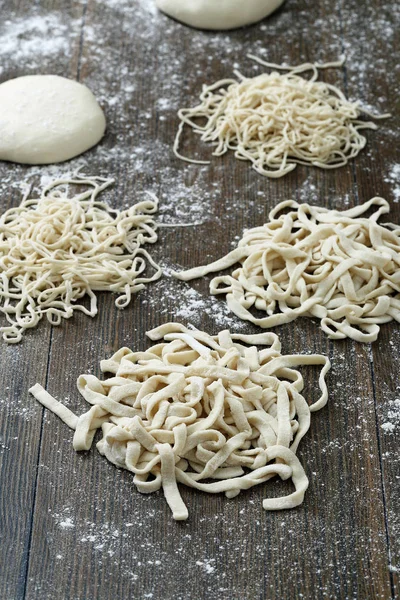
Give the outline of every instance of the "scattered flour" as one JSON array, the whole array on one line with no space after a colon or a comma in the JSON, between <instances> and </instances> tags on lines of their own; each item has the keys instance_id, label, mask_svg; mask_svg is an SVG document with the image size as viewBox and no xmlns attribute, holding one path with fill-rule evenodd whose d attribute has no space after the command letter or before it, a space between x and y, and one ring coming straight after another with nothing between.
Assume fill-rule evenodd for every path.
<instances>
[{"instance_id":1,"label":"scattered flour","mask_svg":"<svg viewBox=\"0 0 400 600\"><path fill-rule=\"evenodd\" d=\"M177 122L175 110L197 99L202 83L231 75L234 67L253 77L261 69L245 58L248 51L271 61L290 63L294 54L298 60L334 61L344 51L347 58L345 72L329 70L322 76L375 112L393 111L400 93L399 65L387 62L387 46L395 47L400 4L390 1L365 4L362 15L352 3L324 0L316 4L312 40L309 35L310 13L303 2L291 0L270 19L247 30L218 34L189 30L156 11L154 0L99 0L88 5L82 39L82 54L79 50L84 2L71 3L71 19L65 20L59 12L32 2L0 22L0 80L44 70L71 77L79 70L81 79L92 89L106 110L109 130L102 144L82 157L59 167L34 168L0 163L0 199L3 204L18 203L20 185L29 180L37 187L82 165L84 172L116 177L115 186L108 192L114 206L126 206L148 189L160 197L159 221L167 224L202 222L203 239L199 241L199 256L215 243L212 227L231 227L232 247L245 228L259 225L272 206L297 191L296 199L315 203L324 192L332 203L337 197L330 173L300 170L296 179L265 185L256 174L238 164L228 178L224 159L213 163L210 186L209 168L183 164L172 159L171 144ZM322 600L335 597L362 597L353 573L357 570L362 581L374 583L371 555L376 569L387 564L387 543L380 513L373 502L369 506L350 477L342 477L341 463L368 476L368 498L381 498L381 474L370 429L375 421L374 401L365 380L359 380L354 398L348 392L356 389L351 374L356 365L369 363L365 351L340 342L330 347L321 342L317 325L312 336L298 325L294 334L290 324L282 333L294 351L332 351L333 363L329 384L332 399L311 433L309 446L301 450L310 466L310 476L319 469L315 457L327 430L331 434L322 453L326 466L310 493L310 502L319 508L311 515L297 511L267 518L259 512L259 491L248 491L233 501L197 494L196 500L202 508L193 522L178 525L163 517L164 499L139 495L133 490L130 473L118 471L101 457L79 458L72 476L78 478L89 461L91 466L80 481L60 491L66 458L71 459L70 431L65 431L65 450L55 443L54 454L39 470L39 485L47 486L48 492L37 497L52 508L46 526L46 550L55 558L54 569L72 569L74 554L79 553L83 575L89 567L112 574L133 596L139 584L149 598L161 598L172 577L178 585L174 600L190 600L187 583L196 569L196 580L207 600L230 600L234 597L283 597L287 589L297 590L304 575L304 566L312 564L322 580L316 593ZM139 297L158 321L172 317L198 325L204 317L215 332L227 326L243 332L248 326L229 313L223 300L209 296L207 282L193 282L193 287L170 278L166 264L167 275ZM381 457L388 473L400 459L390 446L400 425L398 399L387 397L380 407L382 440L390 449ZM3 389L0 410L11 421L36 419L39 410L34 402L27 403L17 377L11 390ZM393 551L390 571L398 572L400 529L396 485L386 486L393 499L387 516ZM160 229L159 256L171 257L176 243L192 243L200 229L183 228L178 232ZM373 139L400 149L398 116L383 122ZM393 157L393 165L380 169L396 200L400 203L399 158ZM22 432L18 440L1 437L2 458L30 451ZM97 371L97 339L78 341L88 354L87 369ZM36 576L34 593L43 600L53 600L56 594L50 583ZM377 144L359 156L366 174L380 157ZM312 542L299 552L299 535L309 529ZM247 589L238 589L239 578L231 574L248 570ZM341 200L345 205L356 200L356 185ZM278 568L286 573L286 590L282 590L276 576ZM110 352L115 339L104 332L101 342ZM65 364L65 379L72 382L79 373ZM349 515L343 497L348 498L361 518ZM18 364L20 350L11 349L6 359ZM199 61L189 61L184 49L188 43ZM123 46L114 44L116 32L125 39ZM221 180L230 197L221 194ZM358 555L343 550L358 547ZM389 597L377 590L377 599ZM133 332L127 331L128 346Z\"/></svg>"},{"instance_id":2,"label":"scattered flour","mask_svg":"<svg viewBox=\"0 0 400 600\"><path fill-rule=\"evenodd\" d=\"M80 28L80 21L73 21L68 25L56 14L48 14L44 16L34 14L7 20L0 23L0 58L17 63L28 63L30 67L43 65L43 60L48 59L58 54L70 54L70 45L68 40L69 26L72 30L72 37L78 36ZM3 66L0 65L0 74Z\"/></svg>"},{"instance_id":3,"label":"scattered flour","mask_svg":"<svg viewBox=\"0 0 400 600\"><path fill-rule=\"evenodd\" d=\"M221 329L230 328L235 331L243 331L247 328L246 324L229 311L227 307L226 302L208 294L203 295L188 284L175 279L171 274L171 270L179 270L179 266L173 266L160 262L164 272L164 277L154 284L143 299L142 304L156 309L161 321L163 315L170 315L171 305L175 306L174 313L174 319L187 323L191 323L196 327L200 327L205 314L215 326L215 332ZM164 299L160 306L159 298Z\"/></svg>"},{"instance_id":4,"label":"scattered flour","mask_svg":"<svg viewBox=\"0 0 400 600\"><path fill-rule=\"evenodd\" d=\"M400 424L400 399L396 399L392 400L389 400L385 409L386 417L387 421L382 424L381 427L385 433L393 433L399 428Z\"/></svg>"},{"instance_id":5,"label":"scattered flour","mask_svg":"<svg viewBox=\"0 0 400 600\"><path fill-rule=\"evenodd\" d=\"M385 177L384 181L391 184L392 188L393 199L396 203L400 202L400 163L393 165L387 176Z\"/></svg>"},{"instance_id":6,"label":"scattered flour","mask_svg":"<svg viewBox=\"0 0 400 600\"><path fill-rule=\"evenodd\" d=\"M63 519L65 520L59 520L58 523L57 523L60 528L65 529L71 529L75 528L75 524L72 518L71 517L67 517Z\"/></svg>"},{"instance_id":7,"label":"scattered flour","mask_svg":"<svg viewBox=\"0 0 400 600\"><path fill-rule=\"evenodd\" d=\"M202 560L204 561L198 560L196 561L196 565L203 568L206 573L210 574L214 572L216 568L215 565L216 559L210 559L208 560Z\"/></svg>"}]
</instances>

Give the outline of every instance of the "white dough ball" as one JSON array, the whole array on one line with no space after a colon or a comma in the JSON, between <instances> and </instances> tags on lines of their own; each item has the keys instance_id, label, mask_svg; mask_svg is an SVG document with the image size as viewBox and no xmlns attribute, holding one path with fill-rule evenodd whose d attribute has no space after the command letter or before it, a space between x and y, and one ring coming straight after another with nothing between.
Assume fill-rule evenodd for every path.
<instances>
[{"instance_id":1,"label":"white dough ball","mask_svg":"<svg viewBox=\"0 0 400 600\"><path fill-rule=\"evenodd\" d=\"M36 75L21 77L7 81L0 85L0 159L25 164L47 164L61 162L77 156L98 143L104 134L106 126L105 116L91 91L85 86L75 81L54 75Z\"/></svg>"},{"instance_id":2,"label":"white dough ball","mask_svg":"<svg viewBox=\"0 0 400 600\"><path fill-rule=\"evenodd\" d=\"M216 30L221 30L232 29L255 23L263 19L275 10L282 4L284 0L156 0L157 7L166 14L190 26L201 29Z\"/></svg>"}]
</instances>

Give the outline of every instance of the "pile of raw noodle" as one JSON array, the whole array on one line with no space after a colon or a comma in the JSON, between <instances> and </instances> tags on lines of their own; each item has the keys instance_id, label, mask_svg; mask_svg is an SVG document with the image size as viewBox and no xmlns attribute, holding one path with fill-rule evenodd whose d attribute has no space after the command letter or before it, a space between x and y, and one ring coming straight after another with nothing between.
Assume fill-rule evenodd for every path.
<instances>
[{"instance_id":1,"label":"pile of raw noodle","mask_svg":"<svg viewBox=\"0 0 400 600\"><path fill-rule=\"evenodd\" d=\"M201 164L209 162L189 159L179 153L180 138L185 124L189 126L200 136L202 141L211 143L215 148L212 155L220 156L233 149L236 158L250 161L257 173L274 178L282 177L294 169L297 164L311 165L327 169L343 166L363 149L367 140L359 131L363 129L376 129L376 124L358 119L363 113L376 118L384 118L391 115L372 115L361 108L359 102L349 102L337 86L318 81L318 69L341 66L344 61L319 65L307 63L294 68L268 63L249 55L256 62L274 70L251 78L245 77L236 71L239 80L225 79L203 87L199 105L182 109L177 113L181 121L175 141L174 150L176 155L186 161ZM311 79L306 79L301 74L307 71L312 71ZM289 71L283 74L278 73L276 69Z\"/></svg>"},{"instance_id":2,"label":"pile of raw noodle","mask_svg":"<svg viewBox=\"0 0 400 600\"><path fill-rule=\"evenodd\" d=\"M0 218L0 312L6 316L9 325L0 328L4 339L10 343L18 343L26 329L35 327L44 316L54 325L59 325L62 318L69 319L77 310L93 317L97 314L97 299L94 291L111 291L119 294L115 303L118 308L123 308L129 304L132 294L143 288L144 284L159 278L162 271L142 245L157 241L156 226L151 216L157 209L157 200L153 198L138 203L124 211L114 210L97 199L98 195L114 181L76 174L72 178L53 181L44 189L39 198L31 197L28 189L20 206L7 210ZM84 191L72 196L67 195L69 186L84 186ZM90 306L86 306L78 301L87 295L90 300ZM147 264L153 269L153 274L145 275Z\"/></svg>"},{"instance_id":3,"label":"pile of raw noodle","mask_svg":"<svg viewBox=\"0 0 400 600\"><path fill-rule=\"evenodd\" d=\"M179 324L168 323L146 334L153 340L165 340L143 352L134 352L124 347L108 360L101 361L101 371L114 374L103 382L92 375L81 375L78 380L78 390L93 407L79 417L48 394L38 383L30 391L40 402L55 413L75 430L74 450L89 450L97 429L102 427L103 437L97 444L98 450L114 464L135 473L134 482L140 492L151 493L161 488L176 520L188 519L188 512L177 487L177 482L210 493L224 492L230 498L277 475L284 479L292 479L296 491L286 497L263 500L263 507L269 511L295 507L302 502L309 483L304 470L295 454L300 441L309 428L311 413L323 407L328 399L325 376L330 366L329 359L320 355L281 355L279 338L273 332L254 335L231 334L228 330L212 336L198 330L190 330ZM302 395L303 379L296 367L303 365L322 365L319 381L321 397L310 407Z\"/></svg>"},{"instance_id":4,"label":"pile of raw noodle","mask_svg":"<svg viewBox=\"0 0 400 600\"><path fill-rule=\"evenodd\" d=\"M381 198L374 198L364 204L345 211L332 210L288 200L277 205L269 214L269 222L262 226L246 231L237 248L221 259L211 264L174 274L179 278L186 281L225 269L237 263L242 265L229 275L216 277L210 283L211 294L226 294L228 307L239 317L264 328L274 327L292 321L300 316L320 318L322 330L332 339L341 339L348 337L360 342L371 342L377 339L381 324L394 320L400 322L400 226L389 223L382 225L377 223L378 218L389 211L389 203ZM376 205L377 209L369 218L361 216ZM250 309L266 312L268 316L256 316Z\"/></svg>"}]
</instances>

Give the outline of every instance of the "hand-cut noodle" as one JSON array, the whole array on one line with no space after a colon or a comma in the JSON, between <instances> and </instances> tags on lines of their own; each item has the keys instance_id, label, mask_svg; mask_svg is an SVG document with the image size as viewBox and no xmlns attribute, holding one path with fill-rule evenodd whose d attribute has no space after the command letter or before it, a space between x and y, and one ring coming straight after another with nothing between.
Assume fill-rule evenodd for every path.
<instances>
[{"instance_id":1,"label":"hand-cut noodle","mask_svg":"<svg viewBox=\"0 0 400 600\"><path fill-rule=\"evenodd\" d=\"M360 342L371 342L377 339L380 324L394 320L400 322L400 226L392 224L378 225L378 216L390 212L387 200L376 197L362 205L345 211L336 211L288 200L277 205L269 214L269 222L262 226L246 231L237 248L221 259L208 265L176 273L176 277L186 281L228 268L240 261L241 266L230 275L217 277L210 282L211 294L227 294L227 306L239 317L266 329L290 322L300 316L320 318L322 330L331 338L340 339L348 337ZM250 307L266 312L268 316L258 318L249 311ZM368 218L360 217L373 206L379 206L378 210Z\"/></svg>"},{"instance_id":2,"label":"hand-cut noodle","mask_svg":"<svg viewBox=\"0 0 400 600\"><path fill-rule=\"evenodd\" d=\"M77 309L93 317L97 312L97 301L95 291L111 291L120 294L115 303L118 308L124 308L129 304L132 294L143 288L145 284L161 277L161 270L142 245L157 242L156 225L151 216L157 209L157 199L152 197L123 211L111 209L108 205L97 200L97 196L114 181L76 174L72 179L60 179L52 182L42 192L40 198L31 198L29 189L19 207L10 209L0 216L0 310L11 324L0 328L4 339L10 343L18 343L26 329L35 327L45 314L52 325L59 325L62 318L69 319ZM72 197L68 197L68 184L85 186L85 191ZM86 293L90 299L90 307L77 303ZM143 276L148 264L154 269L154 274Z\"/></svg>"},{"instance_id":3,"label":"hand-cut noodle","mask_svg":"<svg viewBox=\"0 0 400 600\"><path fill-rule=\"evenodd\" d=\"M296 455L299 442L309 429L311 412L318 410L326 404L328 398L325 376L330 367L329 359L321 355L280 355L281 345L277 336L272 333L250 335L232 334L225 330L214 336L173 323L168 323L149 332L150 340L165 340L143 352L134 352L126 348L119 349L111 359L102 361L100 370L113 374L112 378L101 381L92 375L81 375L78 380L78 390L93 407L79 418L52 397L38 383L29 390L39 402L57 414L74 431L74 450L89 450L97 429L102 427L103 437L97 444L98 450L117 466L133 472L135 484L140 492L149 493L162 488L175 520L187 519L188 512L178 490L177 482L210 493L224 492L230 498L277 475L286 480L291 478L296 490L288 496L264 500L263 507L269 511L295 507L302 502L308 485L308 479ZM320 398L310 407L302 395L303 378L296 368L301 365L321 365L322 369L319 378Z\"/></svg>"},{"instance_id":4,"label":"hand-cut noodle","mask_svg":"<svg viewBox=\"0 0 400 600\"><path fill-rule=\"evenodd\" d=\"M377 129L374 123L357 120L362 112L374 118L383 118L391 115L375 116L360 108L359 102L349 102L336 86L317 81L318 69L341 66L343 61L324 65L304 64L297 67L285 67L265 62L249 54L253 60L275 71L248 79L235 70L238 80L225 79L204 87L200 97L201 103L193 108L182 109L177 113L181 121L175 141L174 150L176 156L190 163L205 164L209 162L186 158L179 153L179 144L184 125L188 125L206 142L210 142L215 148L213 155L220 156L233 149L236 158L251 161L254 169L260 174L274 178L281 177L296 168L296 164L312 165L328 169L342 166L359 153L366 143L366 138L360 134L360 129ZM308 81L299 74L312 70L312 76ZM275 69L287 70L289 73L279 74ZM204 125L199 124L198 118L207 120Z\"/></svg>"}]
</instances>

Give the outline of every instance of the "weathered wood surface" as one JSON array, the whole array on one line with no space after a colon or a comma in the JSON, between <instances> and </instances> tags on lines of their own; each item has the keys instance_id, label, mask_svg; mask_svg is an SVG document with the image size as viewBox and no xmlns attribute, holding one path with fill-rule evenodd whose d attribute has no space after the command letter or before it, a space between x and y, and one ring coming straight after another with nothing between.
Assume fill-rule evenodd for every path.
<instances>
[{"instance_id":1,"label":"weathered wood surface","mask_svg":"<svg viewBox=\"0 0 400 600\"><path fill-rule=\"evenodd\" d=\"M13 600L149 598L167 600L396 599L399 594L400 549L398 423L392 433L384 427L399 396L399 325L384 325L379 341L371 346L326 340L315 323L304 319L279 329L285 352L319 351L331 356L333 368L329 376L330 400L327 407L313 416L312 425L298 452L311 480L304 504L294 511L274 514L262 511L262 498L290 489L285 484L266 484L230 500L182 489L191 517L186 523L175 523L161 494L142 496L134 489L131 474L116 469L94 450L86 455L73 452L71 431L53 415L45 412L27 394L28 387L37 381L78 413L85 407L74 386L80 372L98 372L98 362L123 345L145 349L144 331L174 318L215 333L229 322L219 302L208 298L208 281L194 281L191 286L166 278L139 294L128 310L117 311L110 295L101 295L99 316L92 320L80 314L56 329L44 323L15 348L1 344L0 495L0 599ZM115 206L124 206L151 190L160 197L160 222L201 222L196 228L160 229L160 241L151 251L166 267L195 265L226 253L245 228L260 225L277 202L290 197L341 209L380 194L392 202L391 221L400 222L400 208L394 194L393 166L399 163L399 10L393 2L327 1L288 0L273 17L253 27L222 34L193 31L155 12L151 0L91 0L80 2L3 0L0 4L0 81L28 73L55 73L85 81L100 98L108 117L108 132L100 147L83 156L84 171L117 179L107 197ZM177 124L176 109L195 102L202 84L228 76L238 64L244 73L260 72L245 56L265 50L264 58L276 62L331 61L344 52L348 58L345 68L324 72L323 77L341 86L350 97L382 111L391 110L395 116L368 135L368 149L346 168L327 172L299 167L293 174L276 181L265 179L231 156L213 160L209 167L189 166L175 159L170 149ZM16 184L68 170L72 166L32 169L0 163L0 198L2 209L20 202ZM192 155L210 156L190 135L185 138L185 150ZM309 394L316 394L316 373L310 371ZM253 330L232 317L233 329ZM199 300L197 307L190 300L197 291Z\"/></svg>"}]
</instances>

